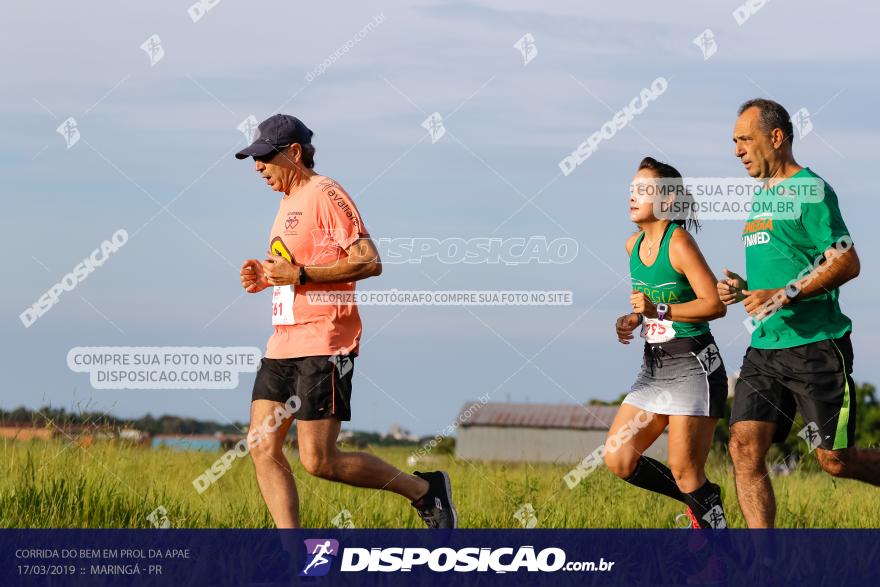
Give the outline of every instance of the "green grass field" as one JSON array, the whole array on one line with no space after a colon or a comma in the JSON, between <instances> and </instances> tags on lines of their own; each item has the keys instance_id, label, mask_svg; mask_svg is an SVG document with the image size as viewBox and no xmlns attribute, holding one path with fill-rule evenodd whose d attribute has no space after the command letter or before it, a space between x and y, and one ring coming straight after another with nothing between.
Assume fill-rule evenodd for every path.
<instances>
[{"instance_id":1,"label":"green grass field","mask_svg":"<svg viewBox=\"0 0 880 587\"><path fill-rule=\"evenodd\" d=\"M5 442L0 447L0 527L87 528L152 527L146 516L162 504L173 527L271 527L271 520L260 498L250 458L240 458L220 480L199 496L190 482L222 454L211 452L180 452L129 447L106 442L86 448L53 442ZM671 528L682 505L627 485L600 468L570 491L561 477L572 467L560 465L507 465L459 461L450 456L436 456L429 468L444 468L451 476L462 528L520 528L515 512L525 503L533 504L538 527L578 528L611 527ZM773 479L778 502L779 527L880 527L880 503L876 489L858 482L835 480L809 465L791 475ZM328 527L341 510L349 510L354 527L417 528L423 525L405 499L386 492L358 489L311 478L292 455L300 495L302 524L307 527ZM724 457L712 455L708 476L722 486L730 526L745 526L736 504L730 463ZM408 448L368 449L406 471Z\"/></svg>"}]
</instances>

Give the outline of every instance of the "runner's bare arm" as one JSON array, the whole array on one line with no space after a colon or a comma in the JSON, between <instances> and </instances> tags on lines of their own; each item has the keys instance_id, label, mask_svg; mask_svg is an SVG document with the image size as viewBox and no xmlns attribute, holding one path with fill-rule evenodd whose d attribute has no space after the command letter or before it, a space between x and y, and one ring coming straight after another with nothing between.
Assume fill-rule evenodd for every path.
<instances>
[{"instance_id":1,"label":"runner's bare arm","mask_svg":"<svg viewBox=\"0 0 880 587\"><path fill-rule=\"evenodd\" d=\"M765 303L775 295L783 306L795 301L812 297L836 289L859 275L860 271L860 261L854 247L850 246L847 250L842 252L832 246L824 252L824 261L809 273L786 288L758 290L745 290L741 293L747 296L744 301L745 310L751 314L763 307ZM787 295L776 295L781 293Z\"/></svg>"},{"instance_id":2,"label":"runner's bare arm","mask_svg":"<svg viewBox=\"0 0 880 587\"><path fill-rule=\"evenodd\" d=\"M356 281L380 275L382 271L382 266L378 250L370 237L362 237L351 244L347 250L347 256L328 264L322 265L310 265L305 267L306 282L325 283L342 283ZM270 285L286 285L299 284L299 265L292 264L282 257L274 256L263 262L263 267Z\"/></svg>"},{"instance_id":3,"label":"runner's bare arm","mask_svg":"<svg viewBox=\"0 0 880 587\"><path fill-rule=\"evenodd\" d=\"M678 304L670 304L667 318L674 321L692 323L712 320L725 316L727 307L720 300L716 285L716 279L692 236L684 230L676 230L670 239L669 252L670 263L675 270L684 274L698 298L689 302Z\"/></svg>"}]
</instances>

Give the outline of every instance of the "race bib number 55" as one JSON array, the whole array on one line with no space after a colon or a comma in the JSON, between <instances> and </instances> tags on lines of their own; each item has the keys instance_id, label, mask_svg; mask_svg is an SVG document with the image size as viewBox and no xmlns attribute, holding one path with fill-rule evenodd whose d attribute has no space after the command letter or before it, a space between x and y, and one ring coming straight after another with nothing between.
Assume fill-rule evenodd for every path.
<instances>
[{"instance_id":1,"label":"race bib number 55","mask_svg":"<svg viewBox=\"0 0 880 587\"><path fill-rule=\"evenodd\" d=\"M295 324L293 307L294 303L294 292L292 284L283 286L275 286L273 290L272 305L272 325L290 325Z\"/></svg>"},{"instance_id":2,"label":"race bib number 55","mask_svg":"<svg viewBox=\"0 0 880 587\"><path fill-rule=\"evenodd\" d=\"M676 333L673 327L673 322L668 320L662 320L651 318L646 318L643 323L640 336L646 339L647 343L662 343L667 342L675 337Z\"/></svg>"}]
</instances>

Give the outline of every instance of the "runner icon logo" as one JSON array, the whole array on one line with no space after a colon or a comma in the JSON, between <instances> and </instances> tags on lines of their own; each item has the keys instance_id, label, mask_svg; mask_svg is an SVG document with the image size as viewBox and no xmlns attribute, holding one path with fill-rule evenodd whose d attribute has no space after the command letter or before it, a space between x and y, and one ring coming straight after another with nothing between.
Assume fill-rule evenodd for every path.
<instances>
[{"instance_id":1,"label":"runner icon logo","mask_svg":"<svg viewBox=\"0 0 880 587\"><path fill-rule=\"evenodd\" d=\"M723 529L727 527L726 520L721 506L716 505L706 513L702 518L714 529Z\"/></svg>"},{"instance_id":2,"label":"runner icon logo","mask_svg":"<svg viewBox=\"0 0 880 587\"><path fill-rule=\"evenodd\" d=\"M707 375L713 373L722 363L720 354L716 345L714 344L710 344L699 353L697 354L697 358L705 370Z\"/></svg>"},{"instance_id":3,"label":"runner icon logo","mask_svg":"<svg viewBox=\"0 0 880 587\"><path fill-rule=\"evenodd\" d=\"M355 528L353 521L353 517L350 511L346 509L342 509L331 521L330 523L334 526L338 528L345 528L350 529Z\"/></svg>"},{"instance_id":4,"label":"runner icon logo","mask_svg":"<svg viewBox=\"0 0 880 587\"><path fill-rule=\"evenodd\" d=\"M432 144L436 142L445 135L446 130L443 121L442 117L438 112L434 112L420 124L421 126L427 130L431 138Z\"/></svg>"},{"instance_id":5,"label":"runner icon logo","mask_svg":"<svg viewBox=\"0 0 880 587\"><path fill-rule=\"evenodd\" d=\"M809 445L809 452L811 452L821 445L822 437L818 425L814 422L810 422L797 434Z\"/></svg>"},{"instance_id":6,"label":"runner icon logo","mask_svg":"<svg viewBox=\"0 0 880 587\"><path fill-rule=\"evenodd\" d=\"M704 60L705 61L712 57L716 53L718 48L713 31L710 29L705 29L700 35L695 38L692 42L700 48L702 52Z\"/></svg>"},{"instance_id":7,"label":"runner icon logo","mask_svg":"<svg viewBox=\"0 0 880 587\"><path fill-rule=\"evenodd\" d=\"M538 522L536 515L535 516L536 511L531 503L525 503L517 510L513 517L520 522L522 527L530 529L536 527Z\"/></svg>"},{"instance_id":8,"label":"runner icon logo","mask_svg":"<svg viewBox=\"0 0 880 587\"><path fill-rule=\"evenodd\" d=\"M334 364L338 371L340 376L344 377L353 367L353 363L351 357L347 354L342 354L341 350L338 354L335 354L328 357L328 361Z\"/></svg>"},{"instance_id":9,"label":"runner icon logo","mask_svg":"<svg viewBox=\"0 0 880 587\"><path fill-rule=\"evenodd\" d=\"M313 577L326 575L329 571L339 551L339 545L337 540L331 539L304 539L307 555L306 563L299 576L304 576Z\"/></svg>"},{"instance_id":10,"label":"runner icon logo","mask_svg":"<svg viewBox=\"0 0 880 587\"><path fill-rule=\"evenodd\" d=\"M513 46L516 49L521 53L524 61L524 65L526 65L536 57L538 52L535 42L534 36L530 33L527 33L517 41Z\"/></svg>"}]
</instances>

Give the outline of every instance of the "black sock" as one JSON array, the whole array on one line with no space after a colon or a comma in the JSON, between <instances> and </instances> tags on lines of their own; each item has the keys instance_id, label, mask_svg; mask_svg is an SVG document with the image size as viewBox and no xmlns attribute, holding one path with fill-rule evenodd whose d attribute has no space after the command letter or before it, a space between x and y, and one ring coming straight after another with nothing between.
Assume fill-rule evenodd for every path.
<instances>
[{"instance_id":1,"label":"black sock","mask_svg":"<svg viewBox=\"0 0 880 587\"><path fill-rule=\"evenodd\" d=\"M693 492L683 494L685 503L690 507L700 524L701 528L712 528L719 529L727 526L719 487L707 480L702 487Z\"/></svg>"},{"instance_id":2,"label":"black sock","mask_svg":"<svg viewBox=\"0 0 880 587\"><path fill-rule=\"evenodd\" d=\"M634 471L625 481L638 487L661 494L679 501L685 502L685 496L676 485L671 471L667 466L649 457L641 456L638 461Z\"/></svg>"}]
</instances>

